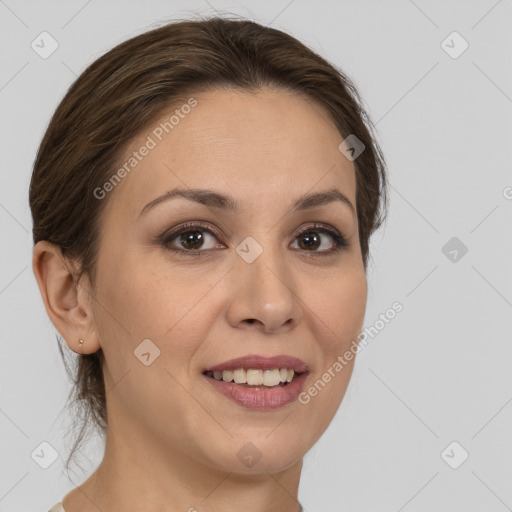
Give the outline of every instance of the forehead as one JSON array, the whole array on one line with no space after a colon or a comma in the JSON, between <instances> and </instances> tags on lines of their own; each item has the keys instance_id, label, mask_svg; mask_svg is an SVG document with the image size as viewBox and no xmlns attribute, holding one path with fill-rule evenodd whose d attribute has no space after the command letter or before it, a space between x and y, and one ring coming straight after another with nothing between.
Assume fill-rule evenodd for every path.
<instances>
[{"instance_id":1,"label":"forehead","mask_svg":"<svg viewBox=\"0 0 512 512\"><path fill-rule=\"evenodd\" d=\"M108 209L115 209L119 215L134 219L146 203L168 190L176 187L191 188L205 188L228 192L242 204L268 206L287 197L294 198L305 193L337 187L355 204L355 172L353 163L344 157L337 147L343 140L327 113L315 103L293 92L265 88L254 94L235 90L218 89L191 95L188 101L168 109L154 122L131 141L118 167L124 166L126 172L111 194Z\"/></svg>"}]
</instances>

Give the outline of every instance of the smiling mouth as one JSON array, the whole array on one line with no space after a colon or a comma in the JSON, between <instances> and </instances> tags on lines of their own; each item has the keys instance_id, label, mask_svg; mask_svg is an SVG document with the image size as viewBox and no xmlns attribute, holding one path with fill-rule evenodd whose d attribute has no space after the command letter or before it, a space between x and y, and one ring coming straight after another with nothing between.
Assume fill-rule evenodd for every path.
<instances>
[{"instance_id":1,"label":"smiling mouth","mask_svg":"<svg viewBox=\"0 0 512 512\"><path fill-rule=\"evenodd\" d=\"M285 387L305 372L295 372L294 370L285 368L269 370L253 369L246 369L241 368L236 370L214 371L204 371L203 375L221 382L238 384L239 386L256 390L260 389L262 390L280 387Z\"/></svg>"}]
</instances>

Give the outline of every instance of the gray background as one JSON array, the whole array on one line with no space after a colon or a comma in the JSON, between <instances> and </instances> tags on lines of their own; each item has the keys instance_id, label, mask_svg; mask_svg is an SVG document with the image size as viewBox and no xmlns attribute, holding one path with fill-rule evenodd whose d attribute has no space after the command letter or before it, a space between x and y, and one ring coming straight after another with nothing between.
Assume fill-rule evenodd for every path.
<instances>
[{"instance_id":1,"label":"gray background","mask_svg":"<svg viewBox=\"0 0 512 512\"><path fill-rule=\"evenodd\" d=\"M0 136L1 144L0 221L2 237L0 276L0 307L2 334L0 349L0 511L47 510L76 484L81 483L101 460L101 442L89 444L87 473L63 474L63 463L71 442L62 438L70 422L63 408L70 387L56 346L55 331L47 316L31 268L32 248L28 188L35 152L54 109L76 76L92 61L118 43L172 18L232 12L289 32L339 66L356 82L376 127L389 164L391 205L388 222L372 240L368 304L365 326L370 326L397 300L404 308L360 353L346 397L327 432L306 456L299 497L307 512L342 511L474 511L499 512L512 509L512 389L510 320L512 311L512 199L510 142L512 134L512 1L323 1L163 1L133 2L85 0L36 2L0 0ZM45 471L35 463L30 454L45 440L55 447L61 457ZM30 46L41 31L48 31L60 46L48 59L42 59ZM470 45L457 59L447 54L441 43L456 30ZM454 236L469 249L454 262L441 249ZM457 469L452 469L461 459L462 449L470 455ZM460 41L447 39L454 52L461 48ZM442 453L452 441L459 443L442 458Z\"/></svg>"}]
</instances>

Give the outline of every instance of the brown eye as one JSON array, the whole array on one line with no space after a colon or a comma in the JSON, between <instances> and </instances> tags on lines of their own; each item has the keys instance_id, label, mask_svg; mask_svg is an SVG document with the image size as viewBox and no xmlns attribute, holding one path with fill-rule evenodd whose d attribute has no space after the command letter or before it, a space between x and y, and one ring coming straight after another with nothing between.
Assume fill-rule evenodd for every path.
<instances>
[{"instance_id":1,"label":"brown eye","mask_svg":"<svg viewBox=\"0 0 512 512\"><path fill-rule=\"evenodd\" d=\"M215 242L220 238L212 229L199 223L189 223L180 226L165 234L160 239L160 244L167 250L183 254L193 255L195 256L203 252L213 249L218 248L219 243Z\"/></svg>"},{"instance_id":2,"label":"brown eye","mask_svg":"<svg viewBox=\"0 0 512 512\"><path fill-rule=\"evenodd\" d=\"M172 249L172 244L177 250L186 251L196 251L200 249L205 250L213 249L216 247L215 240L216 238L214 234L209 230L201 228L202 229L187 229L166 237L164 240L165 245ZM207 247L209 242L210 247Z\"/></svg>"},{"instance_id":3,"label":"brown eye","mask_svg":"<svg viewBox=\"0 0 512 512\"><path fill-rule=\"evenodd\" d=\"M299 243L300 247L305 250L317 249L321 244L321 236L317 232L313 231L306 231L301 233L300 237L304 243L302 244Z\"/></svg>"},{"instance_id":4,"label":"brown eye","mask_svg":"<svg viewBox=\"0 0 512 512\"><path fill-rule=\"evenodd\" d=\"M196 250L201 248L204 242L204 236L200 230L193 231L187 231L179 235L179 243L181 243L185 249L194 249Z\"/></svg>"},{"instance_id":5,"label":"brown eye","mask_svg":"<svg viewBox=\"0 0 512 512\"><path fill-rule=\"evenodd\" d=\"M312 226L314 227L309 227L299 233L296 238L298 241L299 249L309 252L321 254L331 254L340 250L348 245L344 237L335 231L323 226ZM330 237L332 243L324 242L325 236L327 234L327 241Z\"/></svg>"},{"instance_id":6,"label":"brown eye","mask_svg":"<svg viewBox=\"0 0 512 512\"><path fill-rule=\"evenodd\" d=\"M225 246L217 242L220 237L210 228L198 223L189 223L178 227L164 235L160 239L160 243L166 250L189 256L199 256L200 254L216 248L225 248ZM309 253L312 255L329 255L337 252L348 245L344 237L335 230L321 225L309 226L296 235L295 239L298 244L298 250Z\"/></svg>"}]
</instances>

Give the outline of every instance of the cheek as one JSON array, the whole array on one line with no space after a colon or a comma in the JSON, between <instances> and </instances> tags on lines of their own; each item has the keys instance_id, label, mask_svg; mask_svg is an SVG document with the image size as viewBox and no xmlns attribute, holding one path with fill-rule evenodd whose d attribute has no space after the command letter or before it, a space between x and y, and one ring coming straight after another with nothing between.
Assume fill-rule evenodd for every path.
<instances>
[{"instance_id":1,"label":"cheek","mask_svg":"<svg viewBox=\"0 0 512 512\"><path fill-rule=\"evenodd\" d=\"M119 265L104 265L103 276L101 280L100 299L101 305L97 309L100 320L100 334L106 357L110 353L115 354L115 361L122 359L121 355L128 360L125 365L132 364L133 352L143 340L150 339L160 351L159 362L170 368L177 368L179 372L187 372L187 362L205 337L216 315L211 305L211 291L216 279L211 276L197 275L192 272L180 272L168 265L159 263L155 265L125 257Z\"/></svg>"},{"instance_id":2,"label":"cheek","mask_svg":"<svg viewBox=\"0 0 512 512\"><path fill-rule=\"evenodd\" d=\"M344 351L358 335L362 327L366 308L367 294L367 282L365 272L359 271L341 272L329 279L321 287L309 288L315 292L310 294L306 302L312 313L316 330L316 338L321 345L324 356L332 359Z\"/></svg>"},{"instance_id":3,"label":"cheek","mask_svg":"<svg viewBox=\"0 0 512 512\"><path fill-rule=\"evenodd\" d=\"M110 397L109 407L122 417L128 411L143 421L158 417L163 436L180 437L188 427L189 417L185 414L178 414L178 421L176 411L196 410L197 404L179 384L187 381L194 354L207 334L213 315L207 316L205 297L212 285L209 281L194 279L198 284L190 287L190 274L176 272L135 263L126 258L120 265L105 266L99 281L98 300L96 312L99 318L98 329L107 364L106 387L114 390ZM145 365L144 358L145 352L149 354Z\"/></svg>"},{"instance_id":4,"label":"cheek","mask_svg":"<svg viewBox=\"0 0 512 512\"><path fill-rule=\"evenodd\" d=\"M312 435L307 442L314 444L332 420L342 401L350 381L356 356L357 344L357 337L361 330L365 314L367 295L367 283L364 271L340 272L324 286L316 288L315 293L309 297L307 304L311 312L310 316L318 351L317 366L308 380L301 396L300 421L311 426L307 431ZM344 357L348 350L350 355Z\"/></svg>"}]
</instances>

